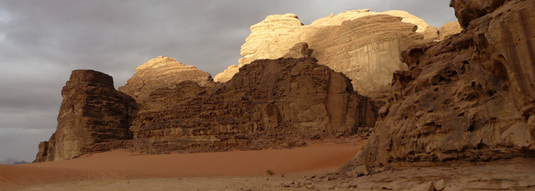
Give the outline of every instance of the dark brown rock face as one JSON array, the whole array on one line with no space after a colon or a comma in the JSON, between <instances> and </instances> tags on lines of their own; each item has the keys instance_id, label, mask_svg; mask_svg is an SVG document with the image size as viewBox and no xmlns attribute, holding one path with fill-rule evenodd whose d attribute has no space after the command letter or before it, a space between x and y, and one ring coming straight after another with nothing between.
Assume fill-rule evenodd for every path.
<instances>
[{"instance_id":1,"label":"dark brown rock face","mask_svg":"<svg viewBox=\"0 0 535 191\"><path fill-rule=\"evenodd\" d=\"M347 77L324 66L317 64L314 58L283 58L276 60L259 60L241 68L239 72L228 83L202 86L196 81L185 80L175 83L170 87L152 85L149 92L140 91L138 95L143 95L143 100L139 106L133 98L113 88L113 81L111 77L99 72L84 70L74 71L62 92L63 100L58 119L58 128L48 142L42 142L39 146L36 162L71 159L83 154L121 148L144 153L166 153L174 151L196 152L201 151L218 151L230 149L258 149L272 147L286 147L299 146L304 140L343 136L355 134L359 128L372 127L377 116L377 109L374 102L354 92L350 81Z\"/></svg>"},{"instance_id":2,"label":"dark brown rock face","mask_svg":"<svg viewBox=\"0 0 535 191\"><path fill-rule=\"evenodd\" d=\"M132 134L129 129L137 111L137 105L133 98L125 94L114 89L112 77L100 72L89 70L76 70L72 72L70 79L64 87L62 91L63 99L58 117L58 125L57 129L48 142L44 142L40 143L36 161L48 161L72 159L82 154L108 150L111 146L110 142L118 143L117 140L126 140L132 138Z\"/></svg>"},{"instance_id":3,"label":"dark brown rock face","mask_svg":"<svg viewBox=\"0 0 535 191\"><path fill-rule=\"evenodd\" d=\"M374 126L376 111L371 101L353 91L350 80L342 74L333 71L327 67L316 64L316 60L312 58L284 58L276 60L259 60L249 65L244 66L229 82L210 88L203 88L193 82L183 82L171 91L175 93L174 99L184 95L175 102L167 102L169 107L156 111L141 111L132 128L134 136L134 151L156 153L184 150L196 151L236 149L256 149L280 146L286 144L291 145L303 140L333 136L337 136L353 134L359 127ZM199 92L197 97L187 96L188 92ZM160 96L153 93L154 97Z\"/></svg>"},{"instance_id":4,"label":"dark brown rock face","mask_svg":"<svg viewBox=\"0 0 535 191\"><path fill-rule=\"evenodd\" d=\"M468 27L471 21L492 12L502 5L506 2L512 0L450 0L450 7L453 7L455 10L455 14L458 19L460 24L464 28Z\"/></svg>"},{"instance_id":5,"label":"dark brown rock face","mask_svg":"<svg viewBox=\"0 0 535 191\"><path fill-rule=\"evenodd\" d=\"M508 1L500 7L494 7L494 1L464 1L458 0L451 3L464 3L462 8L455 7L457 12L462 14L481 11L479 6L472 9L471 5L492 5L494 11L472 19L462 33L435 44L422 45L406 50L403 54L403 58L411 70L395 73L392 88L392 99L379 112L380 117L367 144L344 169L361 169L363 164L369 170L379 170L383 167L392 167L409 162L442 162L455 160L474 161L484 161L517 157L535 157L535 48L535 1Z\"/></svg>"}]
</instances>

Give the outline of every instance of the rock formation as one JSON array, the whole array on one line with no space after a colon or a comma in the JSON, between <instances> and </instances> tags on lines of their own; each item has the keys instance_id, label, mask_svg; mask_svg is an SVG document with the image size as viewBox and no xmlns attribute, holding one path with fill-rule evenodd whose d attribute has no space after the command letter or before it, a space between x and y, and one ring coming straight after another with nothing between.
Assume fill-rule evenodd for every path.
<instances>
[{"instance_id":1,"label":"rock formation","mask_svg":"<svg viewBox=\"0 0 535 191\"><path fill-rule=\"evenodd\" d=\"M264 20L252 26L250 35L241 49L242 57L239 62L239 68L257 59L275 59L286 56L297 43L307 43L310 53L303 54L303 57L310 56L315 57L319 63L328 66L334 70L345 74L352 80L353 86L360 94L373 97L386 97L390 86L393 71L408 69L400 60L400 52L412 44L416 44L425 39L429 40L438 39L438 30L434 27L430 26L423 20L404 11L390 11L379 13L366 10L358 10L356 11L349 11L316 20L311 25L303 25L295 14L275 15L269 16ZM226 78L217 78L216 81L224 82L237 71L229 69L219 75Z\"/></svg>"},{"instance_id":2,"label":"rock formation","mask_svg":"<svg viewBox=\"0 0 535 191\"><path fill-rule=\"evenodd\" d=\"M218 74L214 77L214 81L217 82L226 82L230 80L234 75L234 74L238 73L239 69L239 66L235 65L232 65L230 66L222 72Z\"/></svg>"},{"instance_id":3,"label":"rock formation","mask_svg":"<svg viewBox=\"0 0 535 191\"><path fill-rule=\"evenodd\" d=\"M217 85L211 88L204 88L190 82L185 82L177 85L177 90L183 89L188 91L176 94L181 95L192 90L199 93L198 96L182 102L168 102L168 107L159 111L139 113L138 117L131 128L134 134L134 150L140 152L157 153L181 150L206 151L234 149L256 149L281 146L282 145L295 146L308 139L312 139L353 134L360 127L371 127L375 122L376 109L371 101L353 91L350 80L342 74L333 71L327 67L316 64L315 58L283 58L276 60L258 60L241 68L239 73L226 83Z\"/></svg>"},{"instance_id":4,"label":"rock formation","mask_svg":"<svg viewBox=\"0 0 535 191\"><path fill-rule=\"evenodd\" d=\"M501 6L506 2L515 0L450 0L450 7L453 7L455 10L455 14L458 19L461 26L465 28L469 25L471 21L494 11Z\"/></svg>"},{"instance_id":5,"label":"rock formation","mask_svg":"<svg viewBox=\"0 0 535 191\"><path fill-rule=\"evenodd\" d=\"M442 40L446 39L453 35L458 34L462 31L462 29L459 23L460 22L454 21L456 22L450 22L443 25L439 28L439 39Z\"/></svg>"},{"instance_id":6,"label":"rock formation","mask_svg":"<svg viewBox=\"0 0 535 191\"><path fill-rule=\"evenodd\" d=\"M273 147L291 147L301 145L305 140L354 135L361 128L368 128L374 126L378 108L373 101L366 97L358 95L353 89L349 79L345 76L317 63L314 58L283 58L276 60L259 60L241 68L239 72L227 83L202 86L199 82L188 80L178 82L165 79L176 79L166 71L142 77L139 73L133 76L129 83L123 90L134 90L135 85L149 82L150 86L137 86L139 92L129 91L138 98L140 105L131 97L114 89L112 77L99 72L84 70L75 70L61 93L64 97L58 118L58 128L48 142L42 142L39 146L36 162L69 159L85 154L119 148L145 153L166 153L176 151L192 152L205 151L218 151L230 149L257 149ZM295 49L297 55L307 51L305 43ZM189 76L189 72L180 72L185 76ZM191 73L195 74L200 72L192 69ZM145 67L140 67L138 71L144 71ZM158 84L155 79L160 79L162 83ZM149 65L157 70L157 65Z\"/></svg>"},{"instance_id":7,"label":"rock formation","mask_svg":"<svg viewBox=\"0 0 535 191\"><path fill-rule=\"evenodd\" d=\"M187 80L196 82L201 86L210 86L214 84L210 74L197 69L195 66L188 66L176 61L174 58L160 56L150 60L146 63L136 68L136 72L133 77L130 78L125 86L120 87L119 90L133 97L137 102L142 103L148 99L151 93L152 93L160 88L173 88L179 83Z\"/></svg>"},{"instance_id":8,"label":"rock formation","mask_svg":"<svg viewBox=\"0 0 535 191\"><path fill-rule=\"evenodd\" d=\"M406 162L435 164L450 161L485 161L518 157L535 157L535 56L535 1L514 1L452 0L451 4L455 9L460 23L465 29L462 33L437 43L424 44L413 47L403 52L403 58L410 70L395 72L390 102L379 110L380 117L367 144L345 168L345 170L363 171L376 170L407 164Z\"/></svg>"},{"instance_id":9,"label":"rock formation","mask_svg":"<svg viewBox=\"0 0 535 191\"><path fill-rule=\"evenodd\" d=\"M39 150L35 162L72 159L84 153L109 150L111 145L103 145L102 143L114 142L119 145L120 140L127 140L132 138L132 133L128 130L137 111L137 103L129 96L116 90L113 85L113 80L111 76L96 71L88 70L76 70L72 72L70 79L63 88L62 93L63 99L58 117L58 126L56 132L51 136L50 140L39 144Z\"/></svg>"}]
</instances>

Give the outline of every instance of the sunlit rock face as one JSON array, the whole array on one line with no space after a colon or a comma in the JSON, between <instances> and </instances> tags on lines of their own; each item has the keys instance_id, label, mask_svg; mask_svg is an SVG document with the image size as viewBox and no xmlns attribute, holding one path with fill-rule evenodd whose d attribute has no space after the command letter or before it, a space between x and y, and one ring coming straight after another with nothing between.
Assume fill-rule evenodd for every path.
<instances>
[{"instance_id":1,"label":"sunlit rock face","mask_svg":"<svg viewBox=\"0 0 535 191\"><path fill-rule=\"evenodd\" d=\"M136 73L128 81L126 85L119 88L119 90L133 97L137 102L142 103L149 99L151 93L155 92L160 88L174 88L178 84L184 81L193 81L197 83L201 86L210 86L214 84L210 74L197 69L195 66L185 65L175 60L174 58L160 56L155 58L154 58L136 68Z\"/></svg>"},{"instance_id":2,"label":"sunlit rock face","mask_svg":"<svg viewBox=\"0 0 535 191\"><path fill-rule=\"evenodd\" d=\"M456 34L458 34L462 31L462 27L460 26L459 22L455 21L453 22L446 23L439 28L439 39L442 40L443 40L452 36Z\"/></svg>"},{"instance_id":3,"label":"sunlit rock face","mask_svg":"<svg viewBox=\"0 0 535 191\"><path fill-rule=\"evenodd\" d=\"M319 64L325 65L338 72L342 72L352 80L353 87L361 94L375 98L387 96L393 72L397 70L407 70L406 65L400 61L400 52L413 44L426 40L438 40L438 30L421 19L404 11L371 12L367 10L358 10L356 11L349 11L319 19L308 25L303 25L295 14L271 15L264 20L252 26L250 35L242 46L241 53L243 57L239 61L239 68L258 59L275 59L288 56L294 46L301 43L307 43L308 52L300 54L292 54L292 57L315 57ZM227 77L215 80L222 82L229 79L236 71L228 69L220 75Z\"/></svg>"},{"instance_id":4,"label":"sunlit rock face","mask_svg":"<svg viewBox=\"0 0 535 191\"><path fill-rule=\"evenodd\" d=\"M421 45L412 47L402 53L403 60L408 64L409 70L396 72L392 82L391 99L379 112L380 117L367 144L348 165L346 169L361 169L363 165L369 170L375 170L417 162L437 162L433 164L449 161L484 161L517 157L535 157L535 50L533 46L535 42L535 1L503 1L499 4L491 3L496 1L464 1L456 0L452 2L460 23L466 28L460 33L440 42Z\"/></svg>"}]
</instances>

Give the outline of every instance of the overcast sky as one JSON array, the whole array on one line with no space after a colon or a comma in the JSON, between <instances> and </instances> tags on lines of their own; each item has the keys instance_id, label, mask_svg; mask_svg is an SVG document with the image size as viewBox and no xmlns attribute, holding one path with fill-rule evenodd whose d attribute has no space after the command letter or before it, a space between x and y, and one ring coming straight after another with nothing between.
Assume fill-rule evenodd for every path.
<instances>
[{"instance_id":1,"label":"overcast sky","mask_svg":"<svg viewBox=\"0 0 535 191\"><path fill-rule=\"evenodd\" d=\"M316 19L348 10L364 9L368 8L372 11L405 10L425 20L430 24L438 27L447 22L455 21L453 10L448 6L449 0L301 0L286 1L276 0L263 1L255 0L139 1L128 0L53 1L31 0L0 0L0 162L9 157L32 161L38 149L38 142L47 140L56 128L61 96L60 91L74 69L94 69L114 76L116 87L124 85L127 79L133 75L137 66L154 57L161 55L175 58L185 64L194 65L214 76L230 65L238 63L240 47L250 32L249 27L271 14L296 13L304 24L309 24Z\"/></svg>"}]
</instances>

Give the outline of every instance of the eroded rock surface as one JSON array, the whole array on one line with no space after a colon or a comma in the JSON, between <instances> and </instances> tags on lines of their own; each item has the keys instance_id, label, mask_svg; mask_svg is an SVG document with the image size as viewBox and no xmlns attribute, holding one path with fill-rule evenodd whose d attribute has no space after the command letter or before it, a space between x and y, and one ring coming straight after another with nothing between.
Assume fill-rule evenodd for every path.
<instances>
[{"instance_id":1,"label":"eroded rock surface","mask_svg":"<svg viewBox=\"0 0 535 191\"><path fill-rule=\"evenodd\" d=\"M450 0L450 7L453 7L455 10L455 14L459 21L459 22L464 29L469 25L471 21L492 12L502 5L506 2L515 0Z\"/></svg>"},{"instance_id":2,"label":"eroded rock surface","mask_svg":"<svg viewBox=\"0 0 535 191\"><path fill-rule=\"evenodd\" d=\"M304 140L355 134L359 127L370 127L375 123L376 109L372 101L354 92L349 79L342 74L333 71L325 66L317 65L314 58L282 58L277 60L259 60L245 66L227 83L217 85L211 88L204 88L188 82L179 84L175 89L194 90L200 95L184 102L168 102L168 108L159 111L147 112L140 112L132 128L134 136L134 150L140 152L155 153L168 152L180 150L205 151L236 149L258 149L271 147L290 146L299 146Z\"/></svg>"},{"instance_id":3,"label":"eroded rock surface","mask_svg":"<svg viewBox=\"0 0 535 191\"><path fill-rule=\"evenodd\" d=\"M518 157L535 157L535 51L532 47L535 43L535 1L509 1L501 6L480 12L479 6L474 8L470 6L484 1L473 1L453 1L460 21L466 20L464 14L476 12L486 14L470 21L463 32L441 42L413 47L403 53L404 60L409 66L409 71L395 72L392 88L392 96L389 103L378 112L380 116L373 133L365 147L346 168L356 170L363 166L372 171L412 163L442 164L449 161L485 161ZM460 2L464 2L466 6L455 5Z\"/></svg>"},{"instance_id":4,"label":"eroded rock surface","mask_svg":"<svg viewBox=\"0 0 535 191\"><path fill-rule=\"evenodd\" d=\"M239 61L239 66L241 67L258 59L277 59L292 54L296 57L301 56L294 54L294 46L298 44L307 43L309 51L301 57L311 56L316 58L319 64L325 65L338 72L342 72L352 80L353 86L360 94L372 97L385 97L389 89L393 72L397 70L406 70L406 66L399 59L402 50L425 39L429 40L438 39L438 30L434 27L430 26L423 20L404 11L390 11L379 13L366 10L358 10L356 11L349 11L316 20L311 25L303 25L295 14L275 15L269 16L264 20L252 26L250 35L242 46L241 53L243 57ZM232 70L223 71L224 76L233 76ZM217 80L224 82L223 78Z\"/></svg>"},{"instance_id":5,"label":"eroded rock surface","mask_svg":"<svg viewBox=\"0 0 535 191\"><path fill-rule=\"evenodd\" d=\"M172 58L160 56L152 59L136 68L136 72L133 77L130 78L125 86L120 87L119 90L133 97L137 102L142 103L149 99L149 96L160 88L173 88L183 81L193 81L197 83L201 86L210 86L214 84L210 74L199 70L194 66L185 65Z\"/></svg>"},{"instance_id":6,"label":"eroded rock surface","mask_svg":"<svg viewBox=\"0 0 535 191\"><path fill-rule=\"evenodd\" d=\"M442 40L443 40L453 35L458 34L462 31L462 27L460 26L459 22L455 21L456 22L450 22L443 25L439 28L439 39Z\"/></svg>"},{"instance_id":7,"label":"eroded rock surface","mask_svg":"<svg viewBox=\"0 0 535 191\"><path fill-rule=\"evenodd\" d=\"M218 74L214 77L214 81L217 82L226 82L230 80L234 75L234 74L238 73L239 69L239 66L237 65L232 65L230 66L222 72Z\"/></svg>"},{"instance_id":8,"label":"eroded rock surface","mask_svg":"<svg viewBox=\"0 0 535 191\"><path fill-rule=\"evenodd\" d=\"M173 83L171 87L157 86L159 88L141 89L140 95L146 96L139 105L131 97L114 89L112 77L99 72L82 70L74 71L62 92L64 98L58 118L58 128L49 141L40 144L36 162L69 159L85 154L120 148L143 153L167 153L177 151L189 152L210 151L221 151L231 149L252 149L275 148L301 146L306 140L355 135L359 130L371 128L375 123L378 108L371 99L357 94L346 76L321 65L313 58L283 58L276 60L259 60L245 66L228 82L202 86L198 82L189 80ZM301 53L306 43L296 48L296 53ZM152 75L153 79L163 79L157 75Z\"/></svg>"},{"instance_id":9,"label":"eroded rock surface","mask_svg":"<svg viewBox=\"0 0 535 191\"><path fill-rule=\"evenodd\" d=\"M110 150L113 144L120 144L121 140L127 140L133 138L129 128L137 112L137 105L133 98L114 89L112 77L100 72L89 70L74 70L69 80L63 88L62 93L63 99L58 117L58 126L55 133L51 136L50 140L39 144L39 152L36 158L35 162L71 159L86 153ZM112 144L105 143L115 142Z\"/></svg>"}]
</instances>

